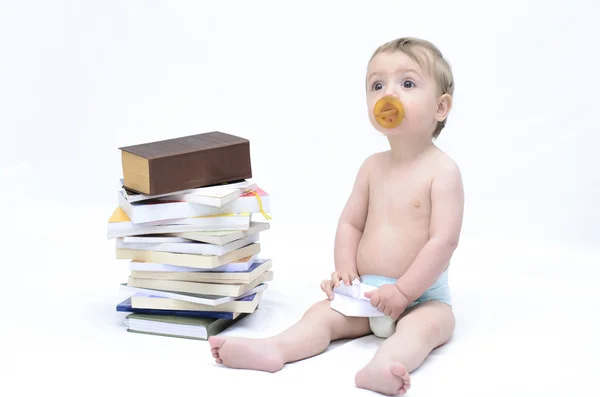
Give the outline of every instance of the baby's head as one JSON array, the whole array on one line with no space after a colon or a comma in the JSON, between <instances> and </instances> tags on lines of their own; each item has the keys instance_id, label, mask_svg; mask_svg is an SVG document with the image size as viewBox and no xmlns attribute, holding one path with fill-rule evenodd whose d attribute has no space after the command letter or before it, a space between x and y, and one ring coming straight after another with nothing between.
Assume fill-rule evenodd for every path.
<instances>
[{"instance_id":1,"label":"baby's head","mask_svg":"<svg viewBox=\"0 0 600 397\"><path fill-rule=\"evenodd\" d=\"M448 114L452 106L452 97L454 90L454 82L451 67L443 57L439 49L429 42L425 40L414 38L399 38L382 45L374 52L368 64L366 81L367 99L369 118L373 126L379 131L386 135L421 133L428 133L434 138L438 137L445 125ZM396 97L401 102L405 113L402 121L399 126L391 128L385 128L376 121L374 113L374 108L377 101L386 96Z\"/></svg>"}]
</instances>

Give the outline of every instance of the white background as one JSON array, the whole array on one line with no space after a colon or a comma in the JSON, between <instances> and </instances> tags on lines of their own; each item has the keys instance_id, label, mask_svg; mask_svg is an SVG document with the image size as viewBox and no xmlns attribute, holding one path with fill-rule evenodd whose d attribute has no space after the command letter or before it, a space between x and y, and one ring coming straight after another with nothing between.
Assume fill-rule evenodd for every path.
<instances>
[{"instance_id":1,"label":"white background","mask_svg":"<svg viewBox=\"0 0 600 397\"><path fill-rule=\"evenodd\" d=\"M400 36L416 36L433 41L450 61L456 81L454 107L438 143L462 168L466 197L464 229L451 278L458 301L457 347L460 341L493 363L493 353L483 354L470 341L493 344L490 334L468 334L478 315L499 322L485 329L495 332L504 320L515 327L496 337L527 346L537 340L536 360L549 366L557 353L539 340L556 326L563 326L547 339L553 348L564 343L556 366L567 365L575 375L592 365L598 296L594 289L598 277L600 229L600 122L597 116L600 60L597 50L599 5L593 1L508 1L496 2L438 1L304 2L230 1L0 1L0 169L3 263L1 359L19 388L76 385L70 390L92 392L101 378L104 392L141 392L127 382L162 365L169 376L176 376L174 363L154 355L156 351L171 352L173 344L183 351L191 347L169 338L135 338L124 332L114 306L124 298L117 285L127 280L126 262L115 261L113 242L105 240L106 220L116 206L121 146L216 130L250 138L254 179L272 195L272 228L263 238L264 255L274 258L277 274L264 311L247 325L248 332L270 334L291 324L319 294L318 282L332 271L333 243L336 223L362 160L373 152L387 149L387 141L368 124L364 95L364 76L368 59L377 45ZM487 379L469 372L483 368L474 363L451 383L466 392L483 390L467 384L475 379ZM517 392L534 391L522 387L544 384L550 368L542 367L535 382L521 378ZM195 358L175 356L186 369ZM494 307L485 307L485 297L495 296ZM534 324L531 317L543 312L546 317ZM203 346L192 356L206 356ZM474 315L472 301L482 305ZM492 387L491 377L479 386ZM201 377L205 367L192 368ZM558 386L573 387L566 379Z\"/></svg>"}]
</instances>

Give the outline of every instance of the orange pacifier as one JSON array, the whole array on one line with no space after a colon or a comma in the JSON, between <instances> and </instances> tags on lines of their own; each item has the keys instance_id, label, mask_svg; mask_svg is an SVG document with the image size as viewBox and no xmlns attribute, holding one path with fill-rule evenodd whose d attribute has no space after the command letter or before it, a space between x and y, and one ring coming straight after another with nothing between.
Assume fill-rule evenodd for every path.
<instances>
[{"instance_id":1,"label":"orange pacifier","mask_svg":"<svg viewBox=\"0 0 600 397\"><path fill-rule=\"evenodd\" d=\"M374 107L374 115L377 122L384 128L394 128L401 124L404 117L404 110L403 106L399 100L392 96L386 96L377 101Z\"/></svg>"}]
</instances>

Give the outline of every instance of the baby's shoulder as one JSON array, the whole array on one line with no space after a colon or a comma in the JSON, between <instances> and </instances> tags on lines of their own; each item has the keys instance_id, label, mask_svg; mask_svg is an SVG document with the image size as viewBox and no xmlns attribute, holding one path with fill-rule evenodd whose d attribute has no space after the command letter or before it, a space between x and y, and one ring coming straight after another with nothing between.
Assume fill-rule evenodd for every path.
<instances>
[{"instance_id":1,"label":"baby's shoulder","mask_svg":"<svg viewBox=\"0 0 600 397\"><path fill-rule=\"evenodd\" d=\"M372 154L371 154L364 159L361 168L360 173L362 173L366 179L370 181L374 177L379 174L384 167L384 163L389 152L377 152Z\"/></svg>"},{"instance_id":2,"label":"baby's shoulder","mask_svg":"<svg viewBox=\"0 0 600 397\"><path fill-rule=\"evenodd\" d=\"M439 148L430 160L431 166L430 168L433 172L433 177L435 178L452 179L456 180L461 178L461 173L460 168L457 162L449 155L441 150Z\"/></svg>"},{"instance_id":3,"label":"baby's shoulder","mask_svg":"<svg viewBox=\"0 0 600 397\"><path fill-rule=\"evenodd\" d=\"M365 159L363 163L365 167L375 168L381 166L385 160L386 160L389 155L390 151L384 151L380 152L377 152L370 155Z\"/></svg>"},{"instance_id":4,"label":"baby's shoulder","mask_svg":"<svg viewBox=\"0 0 600 397\"><path fill-rule=\"evenodd\" d=\"M356 183L363 186L367 186L371 183L374 176L378 174L381 167L381 162L383 155L382 153L373 153L375 154L368 155L362 162L359 168L358 172L356 176Z\"/></svg>"},{"instance_id":5,"label":"baby's shoulder","mask_svg":"<svg viewBox=\"0 0 600 397\"><path fill-rule=\"evenodd\" d=\"M459 167L456 161L448 154L442 150L436 147L431 156L429 156L428 160L429 164L427 165L436 170L442 171L446 171L454 169L458 169Z\"/></svg>"}]
</instances>

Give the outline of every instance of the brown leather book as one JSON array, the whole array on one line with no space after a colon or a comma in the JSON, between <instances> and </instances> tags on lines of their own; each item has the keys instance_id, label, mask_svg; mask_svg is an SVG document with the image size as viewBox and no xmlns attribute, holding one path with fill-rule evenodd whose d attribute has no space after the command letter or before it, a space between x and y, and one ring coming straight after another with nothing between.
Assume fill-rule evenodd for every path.
<instances>
[{"instance_id":1,"label":"brown leather book","mask_svg":"<svg viewBox=\"0 0 600 397\"><path fill-rule=\"evenodd\" d=\"M125 147L121 147L124 186L129 189L147 195L163 194L183 190L248 179L252 177L249 140L232 135L217 131L199 134Z\"/></svg>"}]
</instances>

